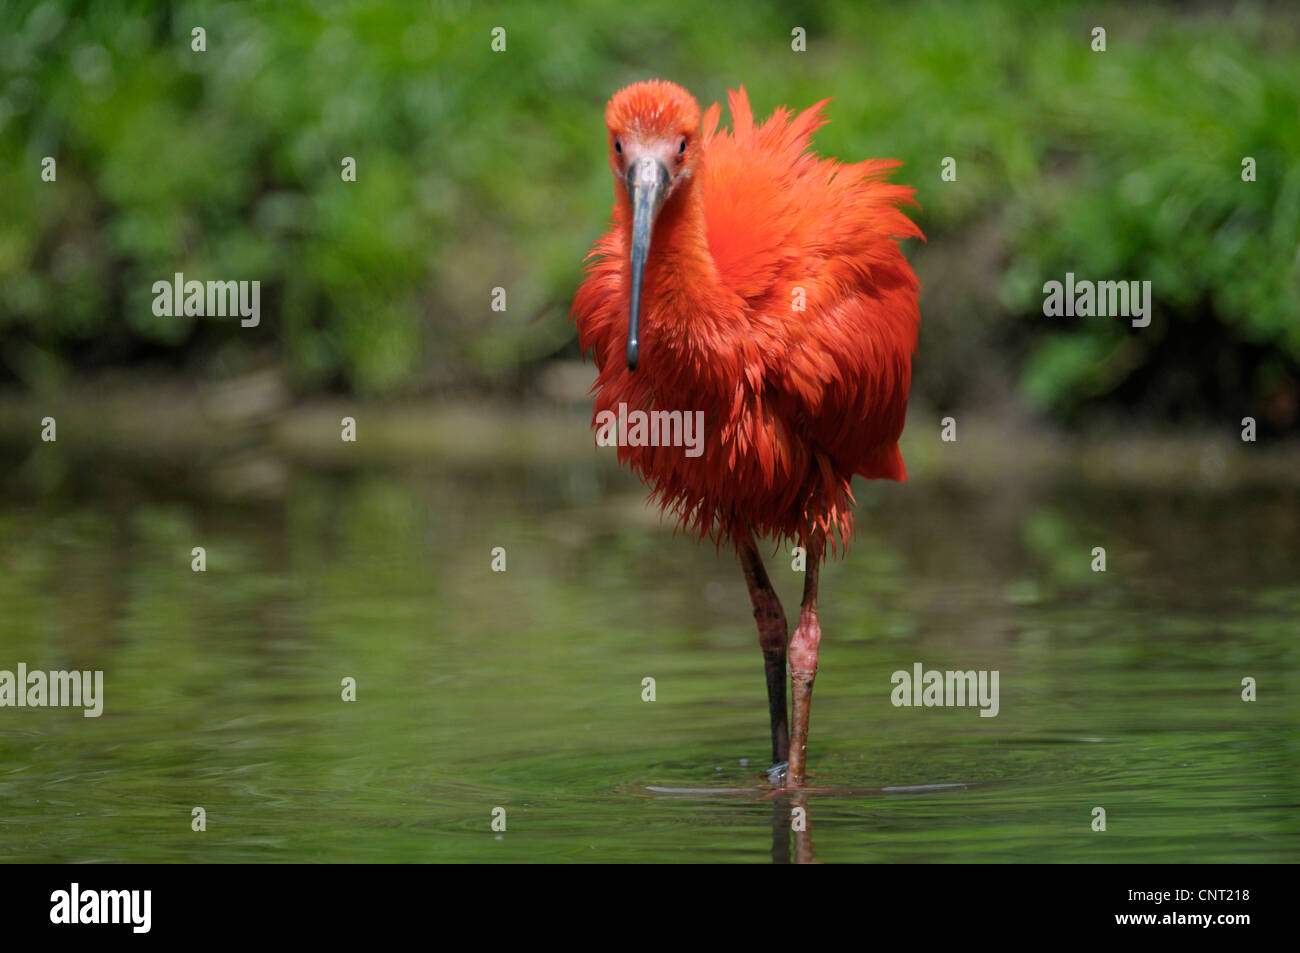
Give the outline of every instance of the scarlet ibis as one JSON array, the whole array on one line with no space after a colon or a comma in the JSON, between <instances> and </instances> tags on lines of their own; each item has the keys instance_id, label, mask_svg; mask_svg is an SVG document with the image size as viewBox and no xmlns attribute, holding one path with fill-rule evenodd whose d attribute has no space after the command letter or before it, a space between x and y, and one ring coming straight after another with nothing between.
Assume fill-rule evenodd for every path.
<instances>
[{"instance_id":1,"label":"scarlet ibis","mask_svg":"<svg viewBox=\"0 0 1300 953\"><path fill-rule=\"evenodd\" d=\"M824 122L825 100L796 115L783 108L756 126L744 87L728 93L732 132L718 131L720 108L716 103L701 116L697 101L682 86L658 80L635 83L614 94L606 109L608 160L615 179L612 223L593 248L572 308L582 351L592 355L598 370L593 427L603 412L702 411L705 428L703 454L687 455L680 446L619 446L618 458L640 476L657 504L693 536L734 544L746 580L765 664L775 779L791 787L803 787L811 696L819 663L818 571L827 551L843 553L853 534L851 478L906 480L897 441L902 433L919 326L918 282L898 243L922 234L901 208L915 204L912 188L887 182L896 159L843 164L811 152L811 136ZM787 643L787 621L757 548L756 537L793 541L805 551L806 567L798 624ZM787 726L786 655L791 676L793 739Z\"/></svg>"}]
</instances>

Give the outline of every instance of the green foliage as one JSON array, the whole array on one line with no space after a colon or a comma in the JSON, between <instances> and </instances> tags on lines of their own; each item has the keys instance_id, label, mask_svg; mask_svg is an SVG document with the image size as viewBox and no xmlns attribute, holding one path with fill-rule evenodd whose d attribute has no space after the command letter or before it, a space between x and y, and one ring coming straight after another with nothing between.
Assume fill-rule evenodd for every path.
<instances>
[{"instance_id":1,"label":"green foliage","mask_svg":"<svg viewBox=\"0 0 1300 953\"><path fill-rule=\"evenodd\" d=\"M466 382L503 385L522 367L560 351L573 337L565 316L584 255L605 221L613 190L603 156L603 103L619 85L655 74L682 82L707 104L743 82L758 112L835 97L817 147L840 158L899 157L924 209L919 218L933 245L961 241L971 225L998 216L1009 253L1000 287L1000 345L1024 357L1022 387L1033 403L1062 412L1111 393L1152 360L1149 343L1208 313L1229 341L1265 348L1275 358L1254 384L1262 389L1300 361L1296 251L1300 238L1300 63L1294 11L1240 5L1228 16L1122 6L1094 9L1012 2L878 6L856 3L685 6L672 0L578 4L192 3L165 10L127 0L103 0L71 16L65 3L0 2L0 184L7 210L0 222L0 371L33 386L56 384L79 361L121 362L160 352L191 359L238 356L272 342L303 390L340 383L358 391L389 392ZM1113 322L1042 318L1042 283L1071 270L1084 277L1153 281L1157 316L1146 338ZM150 285L179 271L196 278L261 279L265 317L257 335L228 320L154 317ZM44 155L58 158L58 184L39 181ZM941 157L958 159L958 181L939 181ZM1090 50L1092 26L1108 27L1108 51ZM1240 180L1242 156L1256 158L1258 182ZM493 287L508 289L508 311L489 309ZM342 157L357 158L357 182L340 180ZM790 50L792 28L807 29L807 53ZM207 53L190 50L190 30L207 30ZM507 51L491 51L491 30L505 27Z\"/></svg>"},{"instance_id":2,"label":"green foliage","mask_svg":"<svg viewBox=\"0 0 1300 953\"><path fill-rule=\"evenodd\" d=\"M1027 390L1043 404L1063 406L1112 390L1145 362L1143 351L1163 337L1183 333L1187 325L1207 310L1230 340L1266 347L1296 362L1300 349L1300 115L1296 48L1282 46L1281 36L1295 37L1295 25L1246 13L1231 21L1177 22L1143 35L1140 55L1129 55L1072 111L1061 110L1053 139L1074 143L1065 174L1036 178L1026 202L1013 210L1013 262L1004 282L1005 299L1013 310L1031 312L1042 305L1041 283L1073 270L1079 277L1151 280L1156 319L1151 328L1129 333L1121 322L1085 318L1074 333L1043 335L1024 367ZM1256 181L1242 181L1244 158L1254 158ZM1252 384L1265 388L1272 382L1262 376Z\"/></svg>"}]
</instances>

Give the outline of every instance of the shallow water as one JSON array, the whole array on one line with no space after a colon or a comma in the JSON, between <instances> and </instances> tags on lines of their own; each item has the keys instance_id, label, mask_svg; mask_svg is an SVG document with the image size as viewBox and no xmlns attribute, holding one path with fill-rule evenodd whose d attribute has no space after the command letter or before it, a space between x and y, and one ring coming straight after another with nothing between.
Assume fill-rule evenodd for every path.
<instances>
[{"instance_id":1,"label":"shallow water","mask_svg":"<svg viewBox=\"0 0 1300 953\"><path fill-rule=\"evenodd\" d=\"M1294 488L1213 494L1011 482L986 490L917 479L905 486L859 485L859 541L847 559L823 570L823 650L813 709L809 782L823 789L793 799L770 792L762 663L735 557L675 536L646 516L634 483L605 463L331 469L271 460L257 496L232 495L205 460L187 466L127 457L70 462L46 448L5 451L0 472L0 669L103 669L106 710L97 720L70 709L0 709L0 859L8 861L1103 861L1297 861L1297 638L1300 628L1300 496ZM1000 714L983 719L974 708L894 708L890 675L918 661L927 668L999 671ZM782 553L768 566L790 610L802 583ZM809 831L790 833L791 808L806 809ZM191 547L206 547L207 572L191 572ZM1091 572L1093 546L1106 547L1107 572ZM1258 701L1241 700L1243 677L1258 679ZM343 677L357 679L357 702L340 700ZM490 571L496 546L506 548L507 572ZM207 831L191 831L193 807L206 809ZM1105 808L1107 830L1092 831L1093 808ZM490 828L495 807L506 809L506 831ZM645 677L655 678L656 700L641 700Z\"/></svg>"}]
</instances>

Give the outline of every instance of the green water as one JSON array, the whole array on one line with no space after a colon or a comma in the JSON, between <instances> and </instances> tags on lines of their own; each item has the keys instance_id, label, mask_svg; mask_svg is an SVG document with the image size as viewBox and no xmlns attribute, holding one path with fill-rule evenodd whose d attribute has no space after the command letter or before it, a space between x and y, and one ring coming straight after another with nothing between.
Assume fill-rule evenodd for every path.
<instances>
[{"instance_id":1,"label":"green water","mask_svg":"<svg viewBox=\"0 0 1300 953\"><path fill-rule=\"evenodd\" d=\"M859 486L860 539L848 559L823 570L823 651L813 710L810 782L833 790L805 796L809 832L790 834L790 800L770 797L762 775L768 755L762 663L735 557L672 535L644 512L634 484L606 463L459 467L452 464L335 469L271 460L255 493L233 493L209 465L97 457L70 462L46 448L6 451L0 473L0 668L103 670L104 715L90 720L74 709L0 709L0 859L7 861L707 861L956 861L1297 861L1297 636L1300 626L1300 495L1294 488L1226 493L1006 483L985 490L936 482ZM974 708L894 708L889 676L918 662L933 668L999 671L1000 714L982 719ZM782 554L768 564L790 610L802 580ZM206 547L207 572L191 572L192 547ZM1106 547L1107 572L1091 572L1093 546ZM1258 679L1258 701L1241 700L1242 678ZM340 699L342 678L356 678L357 701ZM206 809L207 831L191 831L193 807ZM496 546L506 549L506 572L490 571ZM1107 831L1091 830L1094 807L1106 809ZM655 678L656 700L642 701L644 678ZM505 832L490 827L496 807L506 810Z\"/></svg>"}]
</instances>

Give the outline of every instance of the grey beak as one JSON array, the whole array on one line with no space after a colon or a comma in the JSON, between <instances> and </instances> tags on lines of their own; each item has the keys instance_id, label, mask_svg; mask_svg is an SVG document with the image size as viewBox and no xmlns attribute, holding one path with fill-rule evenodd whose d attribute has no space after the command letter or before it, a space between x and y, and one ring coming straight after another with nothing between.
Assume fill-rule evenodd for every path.
<instances>
[{"instance_id":1,"label":"grey beak","mask_svg":"<svg viewBox=\"0 0 1300 953\"><path fill-rule=\"evenodd\" d=\"M627 349L627 362L629 370L635 370L638 362L639 346L638 336L641 295L644 272L650 246L654 221L666 197L669 175L667 168L656 158L646 155L634 159L629 166L626 176L627 187L633 210L631 261L631 289Z\"/></svg>"}]
</instances>

